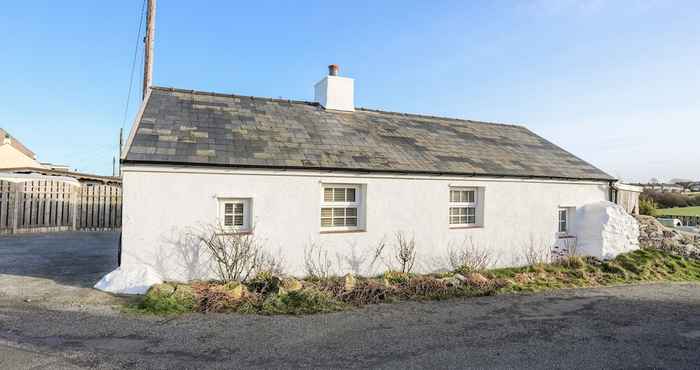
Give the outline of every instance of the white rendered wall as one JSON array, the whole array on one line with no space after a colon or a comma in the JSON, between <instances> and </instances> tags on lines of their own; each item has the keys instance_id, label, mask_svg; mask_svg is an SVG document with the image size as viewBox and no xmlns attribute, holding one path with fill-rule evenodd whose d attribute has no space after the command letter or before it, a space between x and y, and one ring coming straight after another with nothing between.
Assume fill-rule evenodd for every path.
<instances>
[{"instance_id":1,"label":"white rendered wall","mask_svg":"<svg viewBox=\"0 0 700 370\"><path fill-rule=\"evenodd\" d=\"M198 278L206 270L202 257L187 248L186 230L203 224L216 222L218 211L217 197L252 198L255 233L269 249L283 253L287 272L303 276L304 247L313 241L324 245L337 267L336 257L367 253L384 237L392 248L396 230L415 235L418 252L418 271L429 271L447 267L446 256L450 243L458 243L470 237L474 243L492 250L501 266L522 264L522 248L532 242L550 245L556 240L558 207L576 207L607 199L609 184L602 182L581 182L404 175L380 175L321 172L208 169L173 167L123 166L123 191L124 195L122 265L147 263L170 280L185 280ZM320 191L322 183L362 184L366 186L366 232L320 233ZM483 228L451 229L448 224L448 199L450 186L482 187L484 192ZM346 264L338 273L349 272Z\"/></svg>"}]
</instances>

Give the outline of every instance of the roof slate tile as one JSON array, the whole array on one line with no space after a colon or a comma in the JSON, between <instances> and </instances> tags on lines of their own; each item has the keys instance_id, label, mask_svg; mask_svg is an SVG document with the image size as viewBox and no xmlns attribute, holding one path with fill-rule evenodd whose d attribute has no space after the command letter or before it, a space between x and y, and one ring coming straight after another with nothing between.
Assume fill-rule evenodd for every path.
<instances>
[{"instance_id":1,"label":"roof slate tile","mask_svg":"<svg viewBox=\"0 0 700 370\"><path fill-rule=\"evenodd\" d=\"M360 108L351 113L325 110L316 103L238 96L154 87L135 135L124 161L134 163L145 162L239 166L429 173L609 180L614 179L602 171L520 126L371 110Z\"/></svg>"}]
</instances>

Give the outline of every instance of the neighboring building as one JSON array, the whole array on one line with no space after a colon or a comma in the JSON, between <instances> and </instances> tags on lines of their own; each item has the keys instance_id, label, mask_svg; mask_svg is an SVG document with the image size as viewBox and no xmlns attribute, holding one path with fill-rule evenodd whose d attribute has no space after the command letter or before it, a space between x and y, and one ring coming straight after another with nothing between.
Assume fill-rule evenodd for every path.
<instances>
[{"instance_id":1,"label":"neighboring building","mask_svg":"<svg viewBox=\"0 0 700 370\"><path fill-rule=\"evenodd\" d=\"M688 185L688 187L689 191L694 192L700 192L700 182L695 182Z\"/></svg>"},{"instance_id":2,"label":"neighboring building","mask_svg":"<svg viewBox=\"0 0 700 370\"><path fill-rule=\"evenodd\" d=\"M19 141L0 127L0 169L14 168L19 167L34 167L41 168L42 166L36 159L36 155Z\"/></svg>"},{"instance_id":3,"label":"neighboring building","mask_svg":"<svg viewBox=\"0 0 700 370\"><path fill-rule=\"evenodd\" d=\"M639 215L639 202L640 194L643 192L644 188L640 186L620 183L616 183L614 186L613 197L613 202L621 206L629 213L635 215Z\"/></svg>"},{"instance_id":4,"label":"neighboring building","mask_svg":"<svg viewBox=\"0 0 700 370\"><path fill-rule=\"evenodd\" d=\"M186 280L200 277L199 260L186 240L193 227L220 222L231 231L253 232L271 251L281 250L289 273L304 275L304 248L312 243L324 246L333 260L346 261L365 253L382 240L392 249L397 231L415 237L418 254L418 270L429 271L444 266L448 250L468 241L487 249L500 265L525 264L521 253L528 245L550 248L560 237L575 235L576 209L587 204L611 199L614 178L521 126L355 108L353 101L354 80L331 74L315 85L316 102L294 101L154 87L146 94L122 156L124 215L122 234L122 266L148 265L160 272L165 280ZM349 261L337 273L351 270Z\"/></svg>"},{"instance_id":5,"label":"neighboring building","mask_svg":"<svg viewBox=\"0 0 700 370\"><path fill-rule=\"evenodd\" d=\"M68 165L60 165L49 163L41 163L36 160L36 155L15 138L5 131L0 128L0 156L0 172L5 173L12 173L21 175L32 174L47 176L62 177L67 176L75 179L82 183L93 184L98 184L117 185L121 184L121 177L104 176L82 173L72 170Z\"/></svg>"},{"instance_id":6,"label":"neighboring building","mask_svg":"<svg viewBox=\"0 0 700 370\"><path fill-rule=\"evenodd\" d=\"M643 187L644 190L651 191L664 192L681 193L687 190L681 185L668 183L647 183L645 184L634 184L634 185Z\"/></svg>"},{"instance_id":7,"label":"neighboring building","mask_svg":"<svg viewBox=\"0 0 700 370\"><path fill-rule=\"evenodd\" d=\"M73 178L83 184L120 185L122 181L120 177L95 175L93 174L83 173L75 171L69 171L58 169L42 168L22 167L20 168L15 168L3 170L0 170L0 172L20 174L36 174L46 176L69 177Z\"/></svg>"}]
</instances>

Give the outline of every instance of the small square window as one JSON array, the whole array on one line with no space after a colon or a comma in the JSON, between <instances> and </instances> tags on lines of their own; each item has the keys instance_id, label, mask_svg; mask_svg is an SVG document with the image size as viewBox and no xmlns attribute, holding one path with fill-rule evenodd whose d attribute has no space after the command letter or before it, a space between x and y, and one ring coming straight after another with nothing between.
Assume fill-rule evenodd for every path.
<instances>
[{"instance_id":1,"label":"small square window","mask_svg":"<svg viewBox=\"0 0 700 370\"><path fill-rule=\"evenodd\" d=\"M238 230L250 230L250 199L220 199L221 214L220 216L223 227Z\"/></svg>"}]
</instances>

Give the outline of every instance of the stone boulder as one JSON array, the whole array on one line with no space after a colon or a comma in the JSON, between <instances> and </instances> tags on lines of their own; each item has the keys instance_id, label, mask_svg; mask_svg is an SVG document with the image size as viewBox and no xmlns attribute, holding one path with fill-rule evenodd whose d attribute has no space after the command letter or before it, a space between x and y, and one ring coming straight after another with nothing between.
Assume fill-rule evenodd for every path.
<instances>
[{"instance_id":1,"label":"stone boulder","mask_svg":"<svg viewBox=\"0 0 700 370\"><path fill-rule=\"evenodd\" d=\"M639 249L639 236L640 230L637 220L618 205L607 201L602 201L585 205L577 209L574 219L574 229L577 240L576 253L581 255L592 256L603 259L611 259L620 254Z\"/></svg>"},{"instance_id":2,"label":"stone boulder","mask_svg":"<svg viewBox=\"0 0 700 370\"><path fill-rule=\"evenodd\" d=\"M100 281L95 284L94 288L107 292L119 294L145 294L151 286L163 283L163 281L159 274L152 268L146 265L135 265L133 266L122 266L104 276Z\"/></svg>"}]
</instances>

